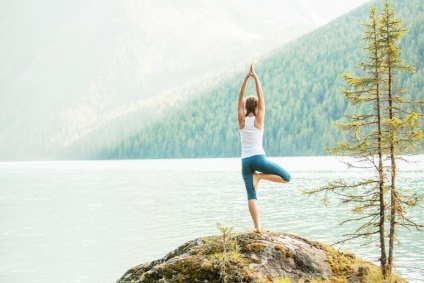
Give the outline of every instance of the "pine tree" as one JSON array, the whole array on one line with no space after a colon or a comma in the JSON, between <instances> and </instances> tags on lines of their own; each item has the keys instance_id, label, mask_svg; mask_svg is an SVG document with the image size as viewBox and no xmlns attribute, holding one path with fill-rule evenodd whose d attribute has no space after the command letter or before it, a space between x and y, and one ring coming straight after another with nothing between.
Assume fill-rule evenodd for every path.
<instances>
[{"instance_id":1,"label":"pine tree","mask_svg":"<svg viewBox=\"0 0 424 283\"><path fill-rule=\"evenodd\" d=\"M334 148L326 148L326 151L333 155L340 156L350 156L355 159L345 162L351 167L370 169L374 170L374 176L351 183L340 180L331 182L326 186L308 193L332 192L341 197L343 202L354 204L353 213L361 215L343 222L360 221L361 225L353 234L344 235L348 237L343 242L360 237L371 239L374 235L378 236L380 249L380 260L381 266L387 266L387 258L385 238L385 218L386 206L384 195L386 190L384 174L383 158L382 114L380 109L381 87L383 83L383 78L380 72L382 59L378 29L378 19L376 15L376 7L372 7L369 12L369 23L363 24L366 30L364 40L367 44L366 51L368 60L359 65L364 72L364 76L353 76L347 73L341 74L348 86L354 90L342 89L341 91L351 106L369 110L360 114L346 115L348 121L344 123L339 123L335 125L347 134L348 140L344 142L338 142ZM377 161L373 156L378 156Z\"/></svg>"},{"instance_id":2,"label":"pine tree","mask_svg":"<svg viewBox=\"0 0 424 283\"><path fill-rule=\"evenodd\" d=\"M364 23L367 61L360 64L363 72L363 76L353 76L347 73L341 75L351 90L341 89L342 93L353 109L357 109L359 113L352 115L346 115L347 122L335 124L347 134L347 141L337 143L335 147L326 149L331 155L352 157L346 163L351 167L366 169L374 174L370 177L350 183L343 180L330 182L327 186L308 192L309 194L324 193L327 201L327 194L331 192L340 197L343 203L354 204L352 212L361 215L347 220L342 223L357 221L361 223L354 233L347 235L343 242L360 237L374 241L373 237L378 236L381 270L383 275L386 279L391 273L394 259L394 244L396 240L396 233L399 225L407 228L414 227L418 229L422 227L406 216L404 211L409 207L417 205L419 198L416 194L408 194L397 189L396 184L396 159L403 159L402 154L413 153L423 138L423 134L419 129L420 112L419 106L423 106L423 101L409 101L403 96L406 91L395 86L396 74L401 71L413 72L413 67L403 63L399 56L400 52L395 43L399 41L405 29L401 28L401 22L386 0L380 16L376 16L376 7L372 7L369 12L369 23ZM389 164L385 164L384 159L389 159ZM389 229L385 229L387 220L389 225ZM387 250L386 241L389 245Z\"/></svg>"},{"instance_id":3,"label":"pine tree","mask_svg":"<svg viewBox=\"0 0 424 283\"><path fill-rule=\"evenodd\" d=\"M385 126L387 130L387 137L388 151L390 163L390 220L389 243L389 253L387 270L390 274L392 270L394 258L394 244L397 239L396 237L397 225L407 227L411 226L420 229L420 226L406 216L405 211L406 207L416 206L418 197L414 194L407 194L399 190L396 185L397 171L397 159L403 159L403 155L413 153L419 147L419 143L423 138L422 132L419 128L419 110L415 106L424 106L423 101L418 101L414 102L408 101L404 98L405 90L400 88L396 87L396 77L399 72L414 72L413 66L405 64L400 57L401 50L396 45L407 30L402 27L402 22L397 18L396 13L387 0L383 4L383 6L378 31L381 38L381 46L383 57L381 66L384 79L384 107L386 111L386 116Z\"/></svg>"}]
</instances>

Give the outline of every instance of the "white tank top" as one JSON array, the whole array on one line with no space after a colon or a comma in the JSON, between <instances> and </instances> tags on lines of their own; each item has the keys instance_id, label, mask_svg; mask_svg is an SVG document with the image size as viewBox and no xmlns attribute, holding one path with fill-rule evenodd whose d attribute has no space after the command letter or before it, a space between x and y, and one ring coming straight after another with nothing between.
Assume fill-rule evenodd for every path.
<instances>
[{"instance_id":1,"label":"white tank top","mask_svg":"<svg viewBox=\"0 0 424 283\"><path fill-rule=\"evenodd\" d=\"M241 158L245 158L250 157L256 155L260 155L265 154L262 144L263 136L264 131L259 129L255 128L254 124L256 116L250 117L245 117L245 124L244 128L240 130L241 139L242 153Z\"/></svg>"}]
</instances>

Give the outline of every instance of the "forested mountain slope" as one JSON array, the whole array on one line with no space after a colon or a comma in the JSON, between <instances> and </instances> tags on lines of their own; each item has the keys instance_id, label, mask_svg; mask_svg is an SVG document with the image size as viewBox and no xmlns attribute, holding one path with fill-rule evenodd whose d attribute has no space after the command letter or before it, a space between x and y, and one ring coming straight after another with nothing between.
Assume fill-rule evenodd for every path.
<instances>
[{"instance_id":1,"label":"forested mountain slope","mask_svg":"<svg viewBox=\"0 0 424 283\"><path fill-rule=\"evenodd\" d=\"M282 1L278 0L260 1L230 0L201 1L193 0L142 0L83 0L69 1L43 0L33 1L18 0L0 2L0 160L63 159L62 148L82 139L98 128L107 128L111 122L135 110L146 111L139 102L170 93L175 95L174 89L212 75L243 60L261 55L321 25L362 0L350 1L349 5L342 6L338 0L331 0L335 9L329 10L312 0ZM126 132L136 133L140 128L135 126L135 131L128 129L124 132L114 131L110 139L120 140L126 136ZM153 119L139 117L139 124L149 124ZM85 157L85 152L79 152L69 158Z\"/></svg>"},{"instance_id":2,"label":"forested mountain slope","mask_svg":"<svg viewBox=\"0 0 424 283\"><path fill-rule=\"evenodd\" d=\"M349 109L339 89L344 84L339 74L345 72L359 74L361 70L354 68L364 56L365 43L361 41L364 31L361 24L367 21L368 11L371 4L367 4L337 19L325 26L273 52L255 63L255 69L261 79L267 107L264 140L264 147L268 156L324 155L323 145L332 146L340 137L340 132L333 127L333 122L339 120ZM92 158L178 158L201 157L235 157L240 155L240 143L236 117L237 99L240 87L248 66L243 69L230 74L213 87L202 92L197 99L182 108L169 109L165 119L144 129L123 142L98 151ZM398 79L401 86L408 89L408 95L413 99L423 98L424 76L423 64L424 60L424 0L400 0L393 3L399 17L410 31L403 37L400 47L403 51L402 56L405 63L415 65L417 71L411 75L402 75ZM248 93L254 93L253 80L248 87Z\"/></svg>"}]
</instances>

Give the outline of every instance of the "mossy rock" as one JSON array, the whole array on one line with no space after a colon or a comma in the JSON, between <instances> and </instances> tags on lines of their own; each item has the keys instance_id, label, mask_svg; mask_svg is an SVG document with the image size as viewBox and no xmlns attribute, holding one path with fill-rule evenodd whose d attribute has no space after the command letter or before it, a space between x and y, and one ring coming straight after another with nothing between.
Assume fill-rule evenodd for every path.
<instances>
[{"instance_id":1,"label":"mossy rock","mask_svg":"<svg viewBox=\"0 0 424 283\"><path fill-rule=\"evenodd\" d=\"M214 236L199 238L184 244L161 259L134 267L129 270L119 279L118 283L148 283L207 282L213 283L223 282L225 277L226 282L313 282L331 282L336 283L353 282L357 283L370 282L370 274L379 273L379 268L373 264L358 258L351 254L341 252L328 245L307 240L296 236L283 233L267 232L262 234L252 233L245 233L231 234L224 250L222 236Z\"/></svg>"}]
</instances>

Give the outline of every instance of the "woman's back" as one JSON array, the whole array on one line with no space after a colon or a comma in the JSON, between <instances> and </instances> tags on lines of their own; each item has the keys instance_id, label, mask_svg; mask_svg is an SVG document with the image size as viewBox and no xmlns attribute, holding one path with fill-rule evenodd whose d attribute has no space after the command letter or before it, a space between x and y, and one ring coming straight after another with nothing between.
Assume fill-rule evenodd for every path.
<instances>
[{"instance_id":1,"label":"woman's back","mask_svg":"<svg viewBox=\"0 0 424 283\"><path fill-rule=\"evenodd\" d=\"M245 116L245 124L244 128L240 130L242 150L242 154L241 158L249 157L254 155L258 155L265 154L262 144L264 130L258 129L255 126L255 122L256 116Z\"/></svg>"}]
</instances>

